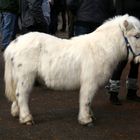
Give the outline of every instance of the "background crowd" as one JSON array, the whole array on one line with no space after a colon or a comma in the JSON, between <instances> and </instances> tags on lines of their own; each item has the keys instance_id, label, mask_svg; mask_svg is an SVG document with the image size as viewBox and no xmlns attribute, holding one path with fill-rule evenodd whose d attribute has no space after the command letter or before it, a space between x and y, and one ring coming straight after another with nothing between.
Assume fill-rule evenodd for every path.
<instances>
[{"instance_id":1,"label":"background crowd","mask_svg":"<svg viewBox=\"0 0 140 140\"><path fill-rule=\"evenodd\" d=\"M128 0L130 1L124 0L0 0L0 7L1 29L1 51L4 51L6 47L7 47L11 40L15 39L17 34L23 34L27 33L31 31L37 31L50 34L55 35L58 29L58 16L62 16L62 26L60 31L65 32L68 24L68 34L69 38L80 35L89 33L93 31L98 27L106 20L114 16L128 13L129 14L140 18L140 12L139 14L140 5L140 1L136 0ZM120 105L121 103L118 97L120 82L121 75L127 63L127 60L123 60L125 61L120 62L118 66L114 72L107 86L109 90L110 96L110 101L116 105ZM138 65L137 65L132 62L130 72L128 76L128 88L127 99L128 99L140 102L140 97L137 96L138 85L137 84Z\"/></svg>"},{"instance_id":2,"label":"background crowd","mask_svg":"<svg viewBox=\"0 0 140 140\"><path fill-rule=\"evenodd\" d=\"M1 24L2 46L2 51L4 51L4 50L10 42L12 40L15 38L17 33L23 34L32 31L37 31L47 33L54 35L56 34L58 23L58 15L61 14L62 16L63 22L61 31L65 31L66 29L66 1L64 0L0 0L0 10Z\"/></svg>"}]
</instances>

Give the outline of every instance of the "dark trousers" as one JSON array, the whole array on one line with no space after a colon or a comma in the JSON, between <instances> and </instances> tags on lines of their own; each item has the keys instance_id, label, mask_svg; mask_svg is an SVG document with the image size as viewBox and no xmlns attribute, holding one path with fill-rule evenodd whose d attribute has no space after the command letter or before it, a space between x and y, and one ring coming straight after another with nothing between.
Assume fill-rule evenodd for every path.
<instances>
[{"instance_id":1,"label":"dark trousers","mask_svg":"<svg viewBox=\"0 0 140 140\"><path fill-rule=\"evenodd\" d=\"M122 73L127 63L127 61L125 60L123 61L121 61L118 65L114 72L113 73L111 80L120 80ZM137 79L138 74L138 70L139 64L136 64L132 61L130 65L130 71L128 77L128 78Z\"/></svg>"}]
</instances>

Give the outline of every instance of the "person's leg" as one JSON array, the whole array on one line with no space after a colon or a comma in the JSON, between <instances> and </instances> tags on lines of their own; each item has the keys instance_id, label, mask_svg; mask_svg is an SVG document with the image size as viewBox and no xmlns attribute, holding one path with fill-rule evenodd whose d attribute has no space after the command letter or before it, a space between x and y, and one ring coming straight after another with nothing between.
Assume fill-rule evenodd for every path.
<instances>
[{"instance_id":1,"label":"person's leg","mask_svg":"<svg viewBox=\"0 0 140 140\"><path fill-rule=\"evenodd\" d=\"M3 50L7 47L10 42L10 41L14 39L16 35L16 31L17 17L16 15L8 12L3 12L2 15L2 25L1 29L2 39L2 50Z\"/></svg>"},{"instance_id":2,"label":"person's leg","mask_svg":"<svg viewBox=\"0 0 140 140\"><path fill-rule=\"evenodd\" d=\"M136 93L138 88L137 82L139 82L137 80L138 76L138 72L139 64L135 64L134 62L131 62L131 66L128 78L128 86L127 84L128 88L127 99L130 100L136 101L140 102L140 97L138 97Z\"/></svg>"},{"instance_id":3,"label":"person's leg","mask_svg":"<svg viewBox=\"0 0 140 140\"><path fill-rule=\"evenodd\" d=\"M64 32L66 29L66 9L64 7L61 12L62 20L62 28L59 30L62 31Z\"/></svg>"},{"instance_id":4,"label":"person's leg","mask_svg":"<svg viewBox=\"0 0 140 140\"><path fill-rule=\"evenodd\" d=\"M55 35L56 31L57 33L58 19L58 14L60 14L56 12L58 11L54 8L56 7L51 6L51 12L50 16L51 20L49 27L49 34L54 35Z\"/></svg>"},{"instance_id":5,"label":"person's leg","mask_svg":"<svg viewBox=\"0 0 140 140\"><path fill-rule=\"evenodd\" d=\"M121 103L119 99L118 100L118 95L120 87L120 79L123 71L127 63L127 61L125 60L121 62L120 62L117 67L113 73L112 77L109 82L110 83L106 86L109 90L110 98L111 103L116 105L120 105Z\"/></svg>"},{"instance_id":6,"label":"person's leg","mask_svg":"<svg viewBox=\"0 0 140 140\"><path fill-rule=\"evenodd\" d=\"M70 38L74 36L74 27L75 17L68 9L68 37Z\"/></svg>"}]
</instances>

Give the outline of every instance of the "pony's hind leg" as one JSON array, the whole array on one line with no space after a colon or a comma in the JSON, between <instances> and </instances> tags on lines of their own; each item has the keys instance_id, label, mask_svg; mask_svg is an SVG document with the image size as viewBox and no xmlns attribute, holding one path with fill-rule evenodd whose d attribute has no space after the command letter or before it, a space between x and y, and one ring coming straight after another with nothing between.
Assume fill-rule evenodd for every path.
<instances>
[{"instance_id":1,"label":"pony's hind leg","mask_svg":"<svg viewBox=\"0 0 140 140\"><path fill-rule=\"evenodd\" d=\"M11 113L13 117L18 117L19 115L19 107L17 101L14 101L11 106Z\"/></svg>"},{"instance_id":2,"label":"pony's hind leg","mask_svg":"<svg viewBox=\"0 0 140 140\"><path fill-rule=\"evenodd\" d=\"M93 125L93 119L94 117L91 107L92 100L94 95L96 91L96 90L95 86L94 89L91 85L90 87L90 84L85 84L81 86L80 93L79 109L79 114L78 119L80 124L89 126Z\"/></svg>"},{"instance_id":3,"label":"pony's hind leg","mask_svg":"<svg viewBox=\"0 0 140 140\"><path fill-rule=\"evenodd\" d=\"M20 76L18 79L17 87L16 92L16 96L18 104L19 110L19 119L20 123L29 125L33 124L33 119L29 109L28 103L29 101L29 95L31 90L33 86L34 81L35 77L34 79L34 74L29 73L31 74L29 75Z\"/></svg>"}]
</instances>

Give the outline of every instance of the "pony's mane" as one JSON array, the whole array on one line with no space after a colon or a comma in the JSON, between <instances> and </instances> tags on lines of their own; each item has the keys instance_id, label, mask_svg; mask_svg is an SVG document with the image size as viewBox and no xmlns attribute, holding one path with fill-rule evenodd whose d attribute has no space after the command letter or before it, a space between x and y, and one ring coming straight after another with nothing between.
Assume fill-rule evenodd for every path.
<instances>
[{"instance_id":1,"label":"pony's mane","mask_svg":"<svg viewBox=\"0 0 140 140\"><path fill-rule=\"evenodd\" d=\"M126 14L122 16L121 15L117 16L114 17L107 20L99 27L96 29L101 29L112 25L112 26L117 24L122 25L125 20L126 20L131 23L136 27L134 28L139 28L140 30L140 22L137 18L133 16L128 16L130 15Z\"/></svg>"},{"instance_id":2,"label":"pony's mane","mask_svg":"<svg viewBox=\"0 0 140 140\"><path fill-rule=\"evenodd\" d=\"M96 30L97 31L101 31L107 28L114 27L114 26L117 27L115 26L121 27L122 30L126 30L124 28L124 21L126 20L135 27L135 28L140 30L140 22L137 18L133 16L130 16L127 14L123 15L119 15L112 18L110 18L107 20L100 26L94 31L93 32L88 34L88 36L90 34L94 34ZM78 38L79 38L79 36L75 36L77 37L75 37L70 38L74 40ZM80 37L85 37L87 34L83 34L85 35L80 35Z\"/></svg>"}]
</instances>

